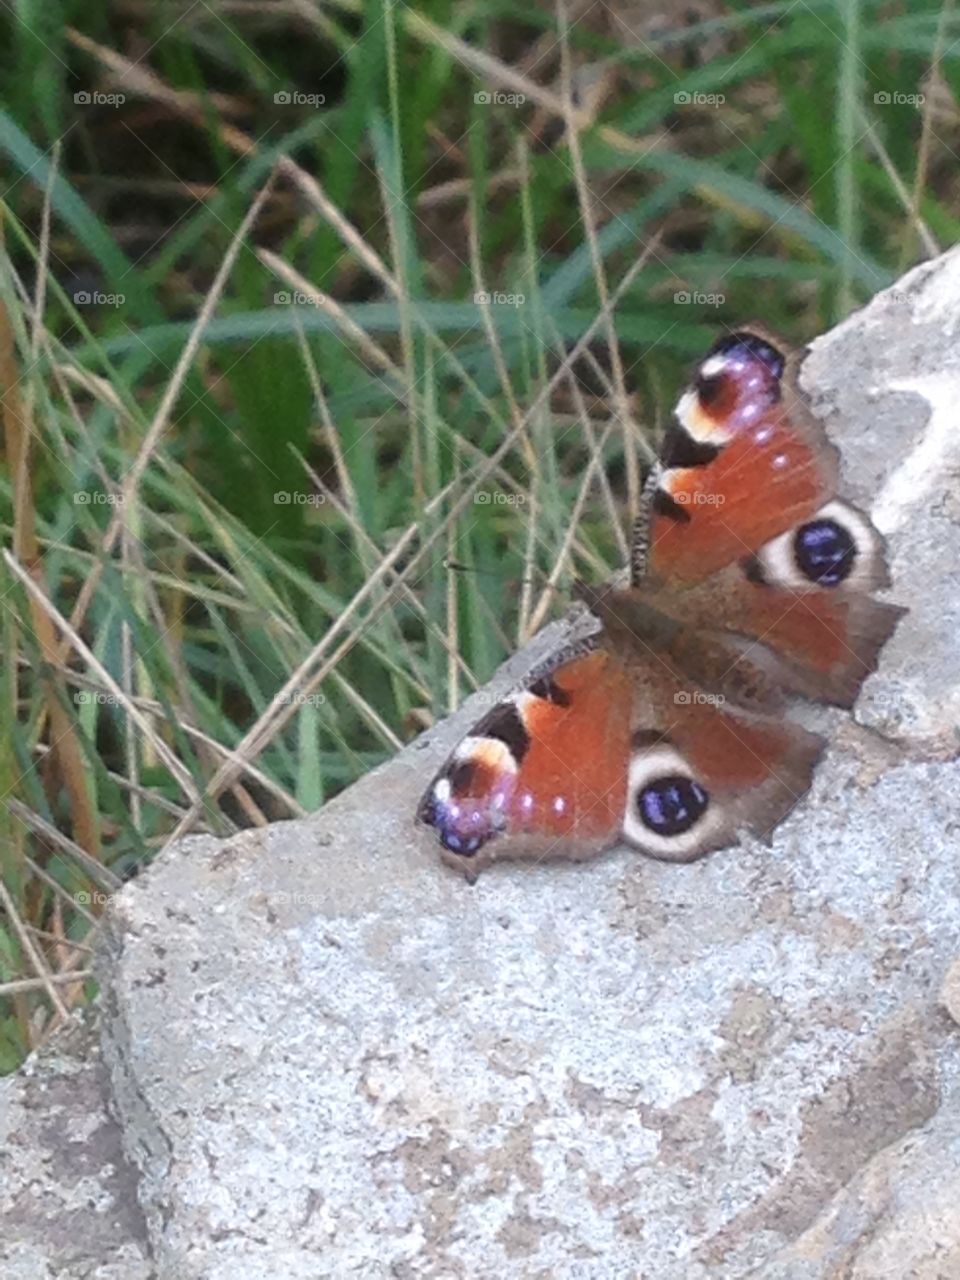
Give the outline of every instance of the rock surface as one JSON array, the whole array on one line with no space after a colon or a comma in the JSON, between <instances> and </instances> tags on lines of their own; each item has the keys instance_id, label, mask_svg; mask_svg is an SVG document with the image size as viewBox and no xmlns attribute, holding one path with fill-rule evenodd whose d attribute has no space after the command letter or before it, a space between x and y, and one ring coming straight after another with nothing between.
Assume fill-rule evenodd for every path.
<instances>
[{"instance_id":1,"label":"rock surface","mask_svg":"<svg viewBox=\"0 0 960 1280\"><path fill-rule=\"evenodd\" d=\"M955 962L960 955L960 770L957 765L960 674L960 435L949 413L960 400L960 251L918 269L813 347L803 380L845 454L852 495L874 508L891 541L897 600L912 607L852 718L832 717L833 746L808 797L779 830L771 848L747 844L689 866L659 864L623 850L584 866L495 866L473 888L443 866L411 815L429 775L478 711L474 703L305 822L280 824L224 842L187 840L120 895L106 934L101 1036L127 1158L134 1166L157 1280L317 1280L321 1277L716 1280L956 1280L960 1275L960 1033ZM560 641L565 624L554 624L498 675L504 688ZM100 1277L111 1272L55 1269L49 1275Z\"/></svg>"},{"instance_id":2,"label":"rock surface","mask_svg":"<svg viewBox=\"0 0 960 1280\"><path fill-rule=\"evenodd\" d=\"M807 1280L812 1276L842 1277L846 1280L953 1280L960 1275L960 1111L944 1108L930 1124L880 1152L841 1191L819 1220L771 1265L756 1273L754 1280Z\"/></svg>"},{"instance_id":3,"label":"rock surface","mask_svg":"<svg viewBox=\"0 0 960 1280\"><path fill-rule=\"evenodd\" d=\"M889 540L896 601L910 606L910 621L892 638L881 673L869 682L859 702L858 720L882 734L909 743L914 752L953 757L960 745L960 421L960 251L954 250L932 262L922 264L833 331L816 341L803 367L802 383L843 451L845 484L849 495L871 509L876 524Z\"/></svg>"},{"instance_id":4,"label":"rock surface","mask_svg":"<svg viewBox=\"0 0 960 1280\"><path fill-rule=\"evenodd\" d=\"M107 1111L105 1074L100 1058L97 1032L90 1015L60 1035L55 1046L34 1057L18 1075L0 1080L0 1274L4 1280L51 1280L62 1277L81 1280L154 1280L156 1273L150 1261L144 1219L137 1197L137 1175L124 1156L119 1126Z\"/></svg>"}]
</instances>

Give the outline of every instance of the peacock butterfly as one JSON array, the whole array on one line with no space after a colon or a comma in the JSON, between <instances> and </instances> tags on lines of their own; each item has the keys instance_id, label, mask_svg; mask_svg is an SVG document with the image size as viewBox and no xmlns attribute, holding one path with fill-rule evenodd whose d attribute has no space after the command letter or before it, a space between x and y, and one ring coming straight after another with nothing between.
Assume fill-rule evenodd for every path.
<instances>
[{"instance_id":1,"label":"peacock butterfly","mask_svg":"<svg viewBox=\"0 0 960 1280\"><path fill-rule=\"evenodd\" d=\"M436 829L446 861L472 877L499 858L589 857L622 840L657 858L685 862L735 842L741 829L766 837L807 790L825 741L782 715L791 694L849 708L904 609L872 598L888 582L883 539L863 512L837 495L838 455L797 390L797 361L774 336L752 326L720 338L697 368L692 386L681 397L646 486L633 540L630 587L577 588L600 623L599 631L533 672L526 687L490 710L466 736L431 783L418 809L419 820Z\"/></svg>"}]
</instances>

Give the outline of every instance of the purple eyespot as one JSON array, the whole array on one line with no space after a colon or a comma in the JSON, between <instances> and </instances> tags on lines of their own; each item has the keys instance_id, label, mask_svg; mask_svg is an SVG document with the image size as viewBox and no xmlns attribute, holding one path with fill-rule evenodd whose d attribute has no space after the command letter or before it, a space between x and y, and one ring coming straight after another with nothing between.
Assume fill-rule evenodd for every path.
<instances>
[{"instance_id":1,"label":"purple eyespot","mask_svg":"<svg viewBox=\"0 0 960 1280\"><path fill-rule=\"evenodd\" d=\"M848 529L834 520L822 519L809 522L799 527L794 536L794 557L799 570L812 582L825 587L835 587L845 581L853 569L857 551L855 540Z\"/></svg>"},{"instance_id":2,"label":"purple eyespot","mask_svg":"<svg viewBox=\"0 0 960 1280\"><path fill-rule=\"evenodd\" d=\"M708 792L691 778L678 774L661 777L643 787L636 799L637 812L642 822L657 835L666 836L680 835L691 829L706 811L710 801Z\"/></svg>"},{"instance_id":3,"label":"purple eyespot","mask_svg":"<svg viewBox=\"0 0 960 1280\"><path fill-rule=\"evenodd\" d=\"M706 359L719 355L729 355L742 358L746 361L759 360L777 381L782 378L785 368L785 356L769 342L757 335L744 330L723 337L717 340Z\"/></svg>"},{"instance_id":4,"label":"purple eyespot","mask_svg":"<svg viewBox=\"0 0 960 1280\"><path fill-rule=\"evenodd\" d=\"M418 815L423 824L434 827L443 846L460 856L471 857L488 840L501 832L507 824L506 809L512 789L513 775L500 779L488 794L470 796L463 788L473 781L474 773L469 761L460 761L435 780L420 807Z\"/></svg>"}]
</instances>

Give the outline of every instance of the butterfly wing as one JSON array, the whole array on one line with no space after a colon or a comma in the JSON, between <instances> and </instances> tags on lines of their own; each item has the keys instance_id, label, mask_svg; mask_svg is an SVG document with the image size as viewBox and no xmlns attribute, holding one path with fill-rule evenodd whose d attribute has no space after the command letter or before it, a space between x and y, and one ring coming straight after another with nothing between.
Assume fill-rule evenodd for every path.
<instances>
[{"instance_id":1,"label":"butterfly wing","mask_svg":"<svg viewBox=\"0 0 960 1280\"><path fill-rule=\"evenodd\" d=\"M824 741L780 715L785 691L849 706L903 611L869 595L888 583L883 542L865 514L836 496L837 456L796 390L795 372L775 339L752 328L720 340L698 370L695 387L683 397L647 491L648 517L637 525L632 590L579 591L604 627L592 653L569 655L525 689L494 708L459 746L427 789L418 816L437 831L447 860L471 876L498 857L589 857L622 838L651 856L682 862L733 843L743 828L765 837L807 790Z\"/></svg>"},{"instance_id":2,"label":"butterfly wing","mask_svg":"<svg viewBox=\"0 0 960 1280\"><path fill-rule=\"evenodd\" d=\"M797 390L794 358L787 356L778 341L758 329L744 329L720 339L698 368L693 386L681 397L661 449L659 465L648 481L635 552L634 580L647 573L655 580L679 586L700 582L727 565L751 555L779 535L809 518L835 495L838 456Z\"/></svg>"},{"instance_id":3,"label":"butterfly wing","mask_svg":"<svg viewBox=\"0 0 960 1280\"><path fill-rule=\"evenodd\" d=\"M832 499L801 523L777 536L740 564L731 565L703 583L682 592L654 592L648 597L685 625L689 642L694 646L706 634L720 631L750 640L747 656L784 690L849 708L867 675L876 669L879 653L904 611L901 607L874 599L868 593L888 583L884 540L863 512L839 499Z\"/></svg>"},{"instance_id":4,"label":"butterfly wing","mask_svg":"<svg viewBox=\"0 0 960 1280\"><path fill-rule=\"evenodd\" d=\"M691 650L688 630L666 617L635 591L606 590L589 594L591 607L604 622L604 641L617 653L630 677L633 721L623 815L623 838L646 854L665 860L688 861L735 842L741 829L766 837L807 791L824 740L788 720L768 714L779 709L778 691L751 662L721 641ZM689 675L694 664L704 684Z\"/></svg>"},{"instance_id":5,"label":"butterfly wing","mask_svg":"<svg viewBox=\"0 0 960 1280\"><path fill-rule=\"evenodd\" d=\"M658 631L655 617L645 630L653 643L639 642L632 628L636 620L614 593L604 593L597 611L608 629L601 649L562 663L527 689L495 706L461 743L431 783L418 810L421 821L437 830L445 861L472 877L497 859L588 858L623 839L649 856L685 862L734 842L741 828L765 836L807 790L823 740L792 724L749 713L694 684L672 659L666 633Z\"/></svg>"},{"instance_id":6,"label":"butterfly wing","mask_svg":"<svg viewBox=\"0 0 960 1280\"><path fill-rule=\"evenodd\" d=\"M667 597L669 613L699 634L723 630L754 642L747 654L783 690L850 707L903 611L896 606L871 599L870 593L889 584L883 539L865 514L837 496L837 454L797 389L796 363L772 335L751 327L722 338L699 366L693 387L682 396L646 493L647 509L634 581L643 583L654 603Z\"/></svg>"},{"instance_id":7,"label":"butterfly wing","mask_svg":"<svg viewBox=\"0 0 960 1280\"><path fill-rule=\"evenodd\" d=\"M564 658L524 689L491 709L460 744L431 783L420 805L419 818L437 831L446 861L471 876L497 858L586 858L615 842L622 826L631 730L630 680L620 663L607 651L601 649Z\"/></svg>"},{"instance_id":8,"label":"butterfly wing","mask_svg":"<svg viewBox=\"0 0 960 1280\"><path fill-rule=\"evenodd\" d=\"M815 765L823 749L823 739L788 721L779 722L749 715L711 701L714 696L690 687L683 691L690 700L664 726L637 730L632 742L623 830L624 838L645 853L663 860L688 861L735 843L743 829L765 839L808 790Z\"/></svg>"}]
</instances>

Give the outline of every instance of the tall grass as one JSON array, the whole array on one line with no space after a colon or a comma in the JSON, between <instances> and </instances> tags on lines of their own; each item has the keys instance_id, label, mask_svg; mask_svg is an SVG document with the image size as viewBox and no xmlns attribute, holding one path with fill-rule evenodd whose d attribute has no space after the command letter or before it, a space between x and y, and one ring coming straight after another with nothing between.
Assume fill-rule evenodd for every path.
<instances>
[{"instance_id":1,"label":"tall grass","mask_svg":"<svg viewBox=\"0 0 960 1280\"><path fill-rule=\"evenodd\" d=\"M740 5L678 25L629 29L610 6L533 7L523 18L500 0L199 5L25 0L6 19L0 145L9 179L3 205L0 348L5 459L0 488L6 547L1 570L4 723L0 823L0 1069L10 1069L91 991L89 937L116 887L178 833L233 829L311 811L451 708L557 607L573 574L599 579L619 565L642 467L689 360L719 327L758 317L800 340L827 327L918 259L956 240L958 22L951 6L847 1Z\"/></svg>"}]
</instances>

